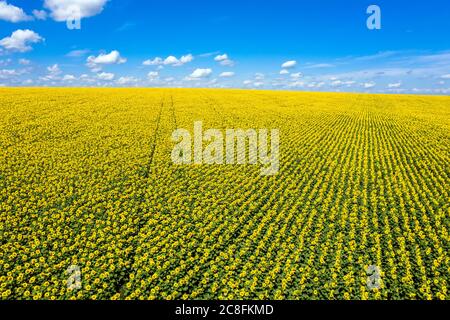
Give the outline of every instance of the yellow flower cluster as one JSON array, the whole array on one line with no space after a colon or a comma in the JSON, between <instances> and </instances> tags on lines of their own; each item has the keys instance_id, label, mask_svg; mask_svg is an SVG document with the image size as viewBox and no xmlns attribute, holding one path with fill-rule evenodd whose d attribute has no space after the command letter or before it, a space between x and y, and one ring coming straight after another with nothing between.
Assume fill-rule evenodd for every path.
<instances>
[{"instance_id":1,"label":"yellow flower cluster","mask_svg":"<svg viewBox=\"0 0 450 320\"><path fill-rule=\"evenodd\" d=\"M0 299L448 299L448 282L450 278L449 238L449 135L450 97L436 97L225 90L141 89L0 89ZM174 165L171 159L171 133L178 128L191 129L195 121L203 121L204 128L256 128L279 129L281 137L279 175L261 176L257 165ZM81 276L81 288L71 287L68 268L78 266ZM368 287L368 266L376 266L380 271L377 288Z\"/></svg>"}]
</instances>

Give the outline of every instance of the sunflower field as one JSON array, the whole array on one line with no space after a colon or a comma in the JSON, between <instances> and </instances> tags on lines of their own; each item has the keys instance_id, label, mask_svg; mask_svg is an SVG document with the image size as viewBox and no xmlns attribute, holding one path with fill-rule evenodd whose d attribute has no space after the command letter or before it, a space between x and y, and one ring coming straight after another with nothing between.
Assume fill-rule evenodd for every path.
<instances>
[{"instance_id":1,"label":"sunflower field","mask_svg":"<svg viewBox=\"0 0 450 320\"><path fill-rule=\"evenodd\" d=\"M0 299L372 299L449 299L450 263L449 252L450 200L450 96L383 95L199 89L35 89L0 88ZM210 128L257 128L280 129L280 169L277 175L261 176L257 165L176 165L171 161L172 133L177 128L191 129L195 120ZM78 267L80 286L72 287L70 271Z\"/></svg>"}]
</instances>

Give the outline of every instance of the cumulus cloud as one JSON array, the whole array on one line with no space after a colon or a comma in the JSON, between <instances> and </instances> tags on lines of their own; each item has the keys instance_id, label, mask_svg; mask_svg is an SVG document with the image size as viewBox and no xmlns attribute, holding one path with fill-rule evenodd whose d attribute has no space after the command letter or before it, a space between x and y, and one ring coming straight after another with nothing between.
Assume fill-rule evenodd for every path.
<instances>
[{"instance_id":1,"label":"cumulus cloud","mask_svg":"<svg viewBox=\"0 0 450 320\"><path fill-rule=\"evenodd\" d=\"M218 62L228 60L228 55L226 54L222 54L224 55L218 55L213 59Z\"/></svg>"},{"instance_id":2,"label":"cumulus cloud","mask_svg":"<svg viewBox=\"0 0 450 320\"><path fill-rule=\"evenodd\" d=\"M136 78L131 76L126 76L124 77L120 77L117 81L116 79L116 83L120 85L135 84L140 80Z\"/></svg>"},{"instance_id":3,"label":"cumulus cloud","mask_svg":"<svg viewBox=\"0 0 450 320\"><path fill-rule=\"evenodd\" d=\"M397 88L401 87L402 83L400 82L396 83L392 83L388 84L388 88Z\"/></svg>"},{"instance_id":4,"label":"cumulus cloud","mask_svg":"<svg viewBox=\"0 0 450 320\"><path fill-rule=\"evenodd\" d=\"M368 83L363 83L362 86L367 89L375 87L376 83L372 82L366 82Z\"/></svg>"},{"instance_id":5,"label":"cumulus cloud","mask_svg":"<svg viewBox=\"0 0 450 320\"><path fill-rule=\"evenodd\" d=\"M101 80L109 81L114 79L115 75L116 74L103 72L98 74L97 73L97 77Z\"/></svg>"},{"instance_id":6,"label":"cumulus cloud","mask_svg":"<svg viewBox=\"0 0 450 320\"><path fill-rule=\"evenodd\" d=\"M112 53L106 54L101 54L97 57L93 56L89 56L87 60L88 62L96 65L99 64L121 64L126 63L127 59L121 57L120 52L116 50L114 50L110 52Z\"/></svg>"},{"instance_id":7,"label":"cumulus cloud","mask_svg":"<svg viewBox=\"0 0 450 320\"><path fill-rule=\"evenodd\" d=\"M285 69L283 69L280 71L280 75L284 75L289 74L289 71Z\"/></svg>"},{"instance_id":8,"label":"cumulus cloud","mask_svg":"<svg viewBox=\"0 0 450 320\"><path fill-rule=\"evenodd\" d=\"M223 72L218 76L223 77L232 77L236 74L233 72Z\"/></svg>"},{"instance_id":9,"label":"cumulus cloud","mask_svg":"<svg viewBox=\"0 0 450 320\"><path fill-rule=\"evenodd\" d=\"M201 68L197 69L189 75L188 79L196 79L205 78L211 75L212 73L212 69L209 68L205 69L199 69Z\"/></svg>"},{"instance_id":10,"label":"cumulus cloud","mask_svg":"<svg viewBox=\"0 0 450 320\"><path fill-rule=\"evenodd\" d=\"M89 56L87 59L87 63L86 65L90 68L92 72L98 72L102 70L101 65L120 64L126 63L127 59L122 57L121 58L120 52L116 50L112 50L109 54L101 54L98 56Z\"/></svg>"},{"instance_id":11,"label":"cumulus cloud","mask_svg":"<svg viewBox=\"0 0 450 320\"><path fill-rule=\"evenodd\" d=\"M152 71L148 73L147 76L148 78L152 80L157 78L159 77L159 73L155 71Z\"/></svg>"},{"instance_id":12,"label":"cumulus cloud","mask_svg":"<svg viewBox=\"0 0 450 320\"><path fill-rule=\"evenodd\" d=\"M102 12L108 0L49 0L45 0L44 7L49 10L52 18L57 21L65 21L73 18L75 13L78 14L80 19L94 16Z\"/></svg>"},{"instance_id":13,"label":"cumulus cloud","mask_svg":"<svg viewBox=\"0 0 450 320\"><path fill-rule=\"evenodd\" d=\"M182 56L180 59L180 63L184 64L187 63L191 62L194 58L193 58L192 54L187 54L189 55Z\"/></svg>"},{"instance_id":14,"label":"cumulus cloud","mask_svg":"<svg viewBox=\"0 0 450 320\"><path fill-rule=\"evenodd\" d=\"M294 73L290 75L293 79L298 79L302 77L304 75L300 72L296 73Z\"/></svg>"},{"instance_id":15,"label":"cumulus cloud","mask_svg":"<svg viewBox=\"0 0 450 320\"><path fill-rule=\"evenodd\" d=\"M6 21L15 23L23 21L27 21L32 20L32 17L28 16L22 9L13 5L9 4L5 1L0 1L0 20L4 20Z\"/></svg>"},{"instance_id":16,"label":"cumulus cloud","mask_svg":"<svg viewBox=\"0 0 450 320\"><path fill-rule=\"evenodd\" d=\"M172 56L168 56L163 62L163 64L168 65L173 65L175 66L180 65L180 59L179 61L176 57Z\"/></svg>"},{"instance_id":17,"label":"cumulus cloud","mask_svg":"<svg viewBox=\"0 0 450 320\"><path fill-rule=\"evenodd\" d=\"M214 59L215 61L220 63L221 65L226 66L233 66L234 64L234 62L229 58L227 54L223 54L221 55L217 55Z\"/></svg>"},{"instance_id":18,"label":"cumulus cloud","mask_svg":"<svg viewBox=\"0 0 450 320\"><path fill-rule=\"evenodd\" d=\"M164 61L162 58L158 57L154 58L153 60L149 59L144 61L143 64L143 65L150 66L161 65L165 62Z\"/></svg>"},{"instance_id":19,"label":"cumulus cloud","mask_svg":"<svg viewBox=\"0 0 450 320\"><path fill-rule=\"evenodd\" d=\"M48 74L57 75L61 73L61 71L58 64L54 64L54 65L47 67L47 71L50 73Z\"/></svg>"},{"instance_id":20,"label":"cumulus cloud","mask_svg":"<svg viewBox=\"0 0 450 320\"><path fill-rule=\"evenodd\" d=\"M292 68L296 66L297 62L294 60L290 60L292 61L287 61L282 64L281 67L281 68L286 69Z\"/></svg>"},{"instance_id":21,"label":"cumulus cloud","mask_svg":"<svg viewBox=\"0 0 450 320\"><path fill-rule=\"evenodd\" d=\"M61 80L60 76L59 76L62 72L60 69L58 64L54 64L52 65L47 67L48 74L46 76L40 77L40 80L45 81L50 81Z\"/></svg>"},{"instance_id":22,"label":"cumulus cloud","mask_svg":"<svg viewBox=\"0 0 450 320\"><path fill-rule=\"evenodd\" d=\"M193 56L190 54L183 56L179 59L174 56L170 56L166 58L163 62L164 65L180 66L187 63L191 62L193 60Z\"/></svg>"},{"instance_id":23,"label":"cumulus cloud","mask_svg":"<svg viewBox=\"0 0 450 320\"><path fill-rule=\"evenodd\" d=\"M171 55L163 59L161 57L157 57L152 60L153 59L145 60L142 65L153 66L169 65L174 66L181 66L194 60L194 58L192 54L187 54L189 55L184 55L180 58L179 59L176 57Z\"/></svg>"},{"instance_id":24,"label":"cumulus cloud","mask_svg":"<svg viewBox=\"0 0 450 320\"><path fill-rule=\"evenodd\" d=\"M39 20L46 20L47 18L47 12L44 10L33 10L32 12L35 18Z\"/></svg>"},{"instance_id":25,"label":"cumulus cloud","mask_svg":"<svg viewBox=\"0 0 450 320\"><path fill-rule=\"evenodd\" d=\"M28 29L24 30L19 29L13 32L10 37L6 37L0 40L0 45L6 49L12 51L25 52L33 50L30 44L40 42L44 40L41 36L33 31Z\"/></svg>"},{"instance_id":26,"label":"cumulus cloud","mask_svg":"<svg viewBox=\"0 0 450 320\"><path fill-rule=\"evenodd\" d=\"M178 59L174 56L168 56L163 62L163 64L168 65L175 65L180 63Z\"/></svg>"}]
</instances>

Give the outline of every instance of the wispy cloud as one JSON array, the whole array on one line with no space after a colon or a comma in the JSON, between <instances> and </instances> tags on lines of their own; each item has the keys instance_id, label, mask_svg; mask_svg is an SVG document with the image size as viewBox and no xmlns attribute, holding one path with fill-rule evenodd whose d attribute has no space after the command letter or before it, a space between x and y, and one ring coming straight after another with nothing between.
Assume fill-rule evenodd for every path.
<instances>
[{"instance_id":1,"label":"wispy cloud","mask_svg":"<svg viewBox=\"0 0 450 320\"><path fill-rule=\"evenodd\" d=\"M73 50L67 53L66 56L69 57L82 57L88 54L91 51L88 49L79 49L77 50Z\"/></svg>"},{"instance_id":2,"label":"wispy cloud","mask_svg":"<svg viewBox=\"0 0 450 320\"><path fill-rule=\"evenodd\" d=\"M123 32L135 29L137 25L135 22L126 22L116 29L117 32Z\"/></svg>"},{"instance_id":3,"label":"wispy cloud","mask_svg":"<svg viewBox=\"0 0 450 320\"><path fill-rule=\"evenodd\" d=\"M307 69L311 69L324 68L330 68L335 66L334 64L326 63L320 63L316 64L307 65L303 68Z\"/></svg>"}]
</instances>

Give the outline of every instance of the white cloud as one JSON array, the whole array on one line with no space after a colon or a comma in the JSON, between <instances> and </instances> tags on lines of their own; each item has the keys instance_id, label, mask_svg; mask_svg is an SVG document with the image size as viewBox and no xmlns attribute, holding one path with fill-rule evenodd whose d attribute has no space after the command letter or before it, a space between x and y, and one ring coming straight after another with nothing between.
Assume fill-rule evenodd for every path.
<instances>
[{"instance_id":1,"label":"white cloud","mask_svg":"<svg viewBox=\"0 0 450 320\"><path fill-rule=\"evenodd\" d=\"M54 64L54 65L47 67L47 72L48 70L49 74L53 75L57 75L61 73L61 71L58 64Z\"/></svg>"},{"instance_id":2,"label":"white cloud","mask_svg":"<svg viewBox=\"0 0 450 320\"><path fill-rule=\"evenodd\" d=\"M227 54L223 54L221 55L217 55L214 59L215 61L220 63L221 65L226 66L232 66L234 65L234 61L233 61L229 58Z\"/></svg>"},{"instance_id":3,"label":"white cloud","mask_svg":"<svg viewBox=\"0 0 450 320\"><path fill-rule=\"evenodd\" d=\"M180 59L180 63L183 64L191 62L194 58L193 58L192 54L187 54L189 55L182 56Z\"/></svg>"},{"instance_id":4,"label":"white cloud","mask_svg":"<svg viewBox=\"0 0 450 320\"><path fill-rule=\"evenodd\" d=\"M243 83L245 85L250 85L254 82L251 80L244 80Z\"/></svg>"},{"instance_id":5,"label":"white cloud","mask_svg":"<svg viewBox=\"0 0 450 320\"><path fill-rule=\"evenodd\" d=\"M351 80L347 81L336 80L331 83L331 86L335 87L342 86L346 86L348 87L353 85L357 82ZM334 79L336 79L335 77Z\"/></svg>"},{"instance_id":6,"label":"white cloud","mask_svg":"<svg viewBox=\"0 0 450 320\"><path fill-rule=\"evenodd\" d=\"M294 73L290 75L293 79L298 79L302 77L304 75L300 72L296 73Z\"/></svg>"},{"instance_id":7,"label":"white cloud","mask_svg":"<svg viewBox=\"0 0 450 320\"><path fill-rule=\"evenodd\" d=\"M87 49L83 49L81 50L75 50L71 51L65 55L68 57L80 57L84 56L90 52L91 51Z\"/></svg>"},{"instance_id":8,"label":"white cloud","mask_svg":"<svg viewBox=\"0 0 450 320\"><path fill-rule=\"evenodd\" d=\"M450 79L450 74L445 74L447 75L442 75L441 78L444 79Z\"/></svg>"},{"instance_id":9,"label":"white cloud","mask_svg":"<svg viewBox=\"0 0 450 320\"><path fill-rule=\"evenodd\" d=\"M79 14L79 19L83 18L95 16L103 11L104 7L108 0L45 0L44 7L49 10L52 18L57 21L65 21L73 18L75 13Z\"/></svg>"},{"instance_id":10,"label":"white cloud","mask_svg":"<svg viewBox=\"0 0 450 320\"><path fill-rule=\"evenodd\" d=\"M79 77L80 79L80 80L84 82L91 83L95 82L96 80L92 78L88 75L87 74L83 74Z\"/></svg>"},{"instance_id":11,"label":"white cloud","mask_svg":"<svg viewBox=\"0 0 450 320\"><path fill-rule=\"evenodd\" d=\"M153 60L149 59L144 61L143 64L143 65L150 66L157 65L161 65L165 62L164 61L162 58L158 57L154 58Z\"/></svg>"},{"instance_id":12,"label":"white cloud","mask_svg":"<svg viewBox=\"0 0 450 320\"><path fill-rule=\"evenodd\" d=\"M164 59L157 57L152 60L151 59L143 61L143 65L152 66L170 65L173 66L181 66L194 60L194 58L192 54L182 56L179 60L177 57L171 55Z\"/></svg>"},{"instance_id":13,"label":"white cloud","mask_svg":"<svg viewBox=\"0 0 450 320\"><path fill-rule=\"evenodd\" d=\"M392 83L388 84L388 88L397 88L401 87L402 83L400 82L396 83Z\"/></svg>"},{"instance_id":14,"label":"white cloud","mask_svg":"<svg viewBox=\"0 0 450 320\"><path fill-rule=\"evenodd\" d=\"M205 69L199 69L201 68L197 69L193 72L190 74L189 78L192 79L196 79L203 78L207 77L212 74L212 69L209 68Z\"/></svg>"},{"instance_id":15,"label":"white cloud","mask_svg":"<svg viewBox=\"0 0 450 320\"><path fill-rule=\"evenodd\" d=\"M96 65L99 64L121 64L126 63L127 59L121 57L120 52L116 50L114 50L110 52L112 53L106 54L101 54L97 57L93 56L89 56L87 60L89 62L88 63Z\"/></svg>"},{"instance_id":16,"label":"white cloud","mask_svg":"<svg viewBox=\"0 0 450 320\"><path fill-rule=\"evenodd\" d=\"M280 71L280 75L290 74L289 73L289 71L285 69L283 69Z\"/></svg>"},{"instance_id":17,"label":"white cloud","mask_svg":"<svg viewBox=\"0 0 450 320\"><path fill-rule=\"evenodd\" d=\"M232 77L236 74L233 72L223 72L218 76L223 77Z\"/></svg>"},{"instance_id":18,"label":"white cloud","mask_svg":"<svg viewBox=\"0 0 450 320\"><path fill-rule=\"evenodd\" d=\"M0 79L6 79L11 77L20 75L20 74L17 70L13 69L3 69L1 70L0 71Z\"/></svg>"},{"instance_id":19,"label":"white cloud","mask_svg":"<svg viewBox=\"0 0 450 320\"><path fill-rule=\"evenodd\" d=\"M375 54L371 55L356 57L355 60L358 61L366 61L382 59L386 58L391 57L398 54L400 52L394 51L382 51L384 52L379 52Z\"/></svg>"},{"instance_id":20,"label":"white cloud","mask_svg":"<svg viewBox=\"0 0 450 320\"><path fill-rule=\"evenodd\" d=\"M4 20L6 21L15 23L23 21L27 21L32 20L32 17L28 16L22 9L13 5L9 4L5 1L0 1L0 20Z\"/></svg>"},{"instance_id":21,"label":"white cloud","mask_svg":"<svg viewBox=\"0 0 450 320\"><path fill-rule=\"evenodd\" d=\"M334 86L340 86L344 83L340 80L334 80L336 81L332 81L331 85Z\"/></svg>"},{"instance_id":22,"label":"white cloud","mask_svg":"<svg viewBox=\"0 0 450 320\"><path fill-rule=\"evenodd\" d=\"M88 63L87 65L90 69L91 72L96 73L100 72L102 71L102 67L99 66L94 64L90 64Z\"/></svg>"},{"instance_id":23,"label":"white cloud","mask_svg":"<svg viewBox=\"0 0 450 320\"><path fill-rule=\"evenodd\" d=\"M286 69L292 68L296 66L297 62L293 60L289 61L287 61L282 64L281 67L281 68Z\"/></svg>"},{"instance_id":24,"label":"white cloud","mask_svg":"<svg viewBox=\"0 0 450 320\"><path fill-rule=\"evenodd\" d=\"M58 64L54 64L48 67L47 66L48 75L40 77L40 80L45 81L50 81L61 80L60 76L59 76L62 72L60 69Z\"/></svg>"},{"instance_id":25,"label":"white cloud","mask_svg":"<svg viewBox=\"0 0 450 320\"><path fill-rule=\"evenodd\" d=\"M122 64L126 62L128 60L125 58L121 57L120 52L116 50L112 50L109 54L101 54L97 57L93 56L88 56L86 65L90 68L92 72L96 73L101 71L102 69L101 65L118 64Z\"/></svg>"},{"instance_id":26,"label":"white cloud","mask_svg":"<svg viewBox=\"0 0 450 320\"><path fill-rule=\"evenodd\" d=\"M47 18L47 12L44 10L33 10L32 12L35 18L39 20L46 20Z\"/></svg>"},{"instance_id":27,"label":"white cloud","mask_svg":"<svg viewBox=\"0 0 450 320\"><path fill-rule=\"evenodd\" d=\"M263 80L265 77L266 76L262 73L255 73L255 79L258 80Z\"/></svg>"},{"instance_id":28,"label":"white cloud","mask_svg":"<svg viewBox=\"0 0 450 320\"><path fill-rule=\"evenodd\" d=\"M67 74L69 75L64 75L63 79L61 80L66 81L72 81L76 80L76 77L73 75Z\"/></svg>"},{"instance_id":29,"label":"white cloud","mask_svg":"<svg viewBox=\"0 0 450 320\"><path fill-rule=\"evenodd\" d=\"M287 86L292 87L304 87L305 83L302 81L296 81L291 83Z\"/></svg>"},{"instance_id":30,"label":"white cloud","mask_svg":"<svg viewBox=\"0 0 450 320\"><path fill-rule=\"evenodd\" d=\"M377 84L373 82L366 82L368 83L364 83L362 84L364 88L368 89L371 88L372 88Z\"/></svg>"},{"instance_id":31,"label":"white cloud","mask_svg":"<svg viewBox=\"0 0 450 320\"><path fill-rule=\"evenodd\" d=\"M163 64L168 65L175 65L180 63L178 59L174 56L168 56L163 62Z\"/></svg>"},{"instance_id":32,"label":"white cloud","mask_svg":"<svg viewBox=\"0 0 450 320\"><path fill-rule=\"evenodd\" d=\"M98 74L97 75L97 76L99 79L109 81L114 79L115 75L116 74L103 72Z\"/></svg>"},{"instance_id":33,"label":"white cloud","mask_svg":"<svg viewBox=\"0 0 450 320\"><path fill-rule=\"evenodd\" d=\"M124 76L126 77L121 77L117 80L116 81L117 84L122 85L137 83L139 80L137 78L130 76Z\"/></svg>"},{"instance_id":34,"label":"white cloud","mask_svg":"<svg viewBox=\"0 0 450 320\"><path fill-rule=\"evenodd\" d=\"M179 59L174 56L169 56L164 60L163 64L165 65L180 66L193 60L193 56L191 54L187 54L189 55L183 56Z\"/></svg>"},{"instance_id":35,"label":"white cloud","mask_svg":"<svg viewBox=\"0 0 450 320\"><path fill-rule=\"evenodd\" d=\"M152 71L148 73L147 76L150 80L153 80L159 77L159 73L155 71Z\"/></svg>"},{"instance_id":36,"label":"white cloud","mask_svg":"<svg viewBox=\"0 0 450 320\"><path fill-rule=\"evenodd\" d=\"M311 68L327 68L334 67L334 65L325 63L318 63L320 64L315 64L309 65L304 68L306 68L310 69Z\"/></svg>"},{"instance_id":37,"label":"white cloud","mask_svg":"<svg viewBox=\"0 0 450 320\"><path fill-rule=\"evenodd\" d=\"M32 62L30 60L24 59L19 59L19 64L24 65L28 65Z\"/></svg>"},{"instance_id":38,"label":"white cloud","mask_svg":"<svg viewBox=\"0 0 450 320\"><path fill-rule=\"evenodd\" d=\"M230 67L234 66L234 61L230 60L225 60L223 61L222 61L219 63L223 66L230 66Z\"/></svg>"},{"instance_id":39,"label":"white cloud","mask_svg":"<svg viewBox=\"0 0 450 320\"><path fill-rule=\"evenodd\" d=\"M213 59L218 62L219 62L223 61L228 60L228 55L226 54L222 54L224 55L218 55Z\"/></svg>"},{"instance_id":40,"label":"white cloud","mask_svg":"<svg viewBox=\"0 0 450 320\"><path fill-rule=\"evenodd\" d=\"M0 42L0 46L1 46L8 50L13 51L24 52L31 51L32 47L28 44L37 43L44 40L41 36L33 31L28 29L24 30L19 29L13 32L10 37L3 38Z\"/></svg>"}]
</instances>

